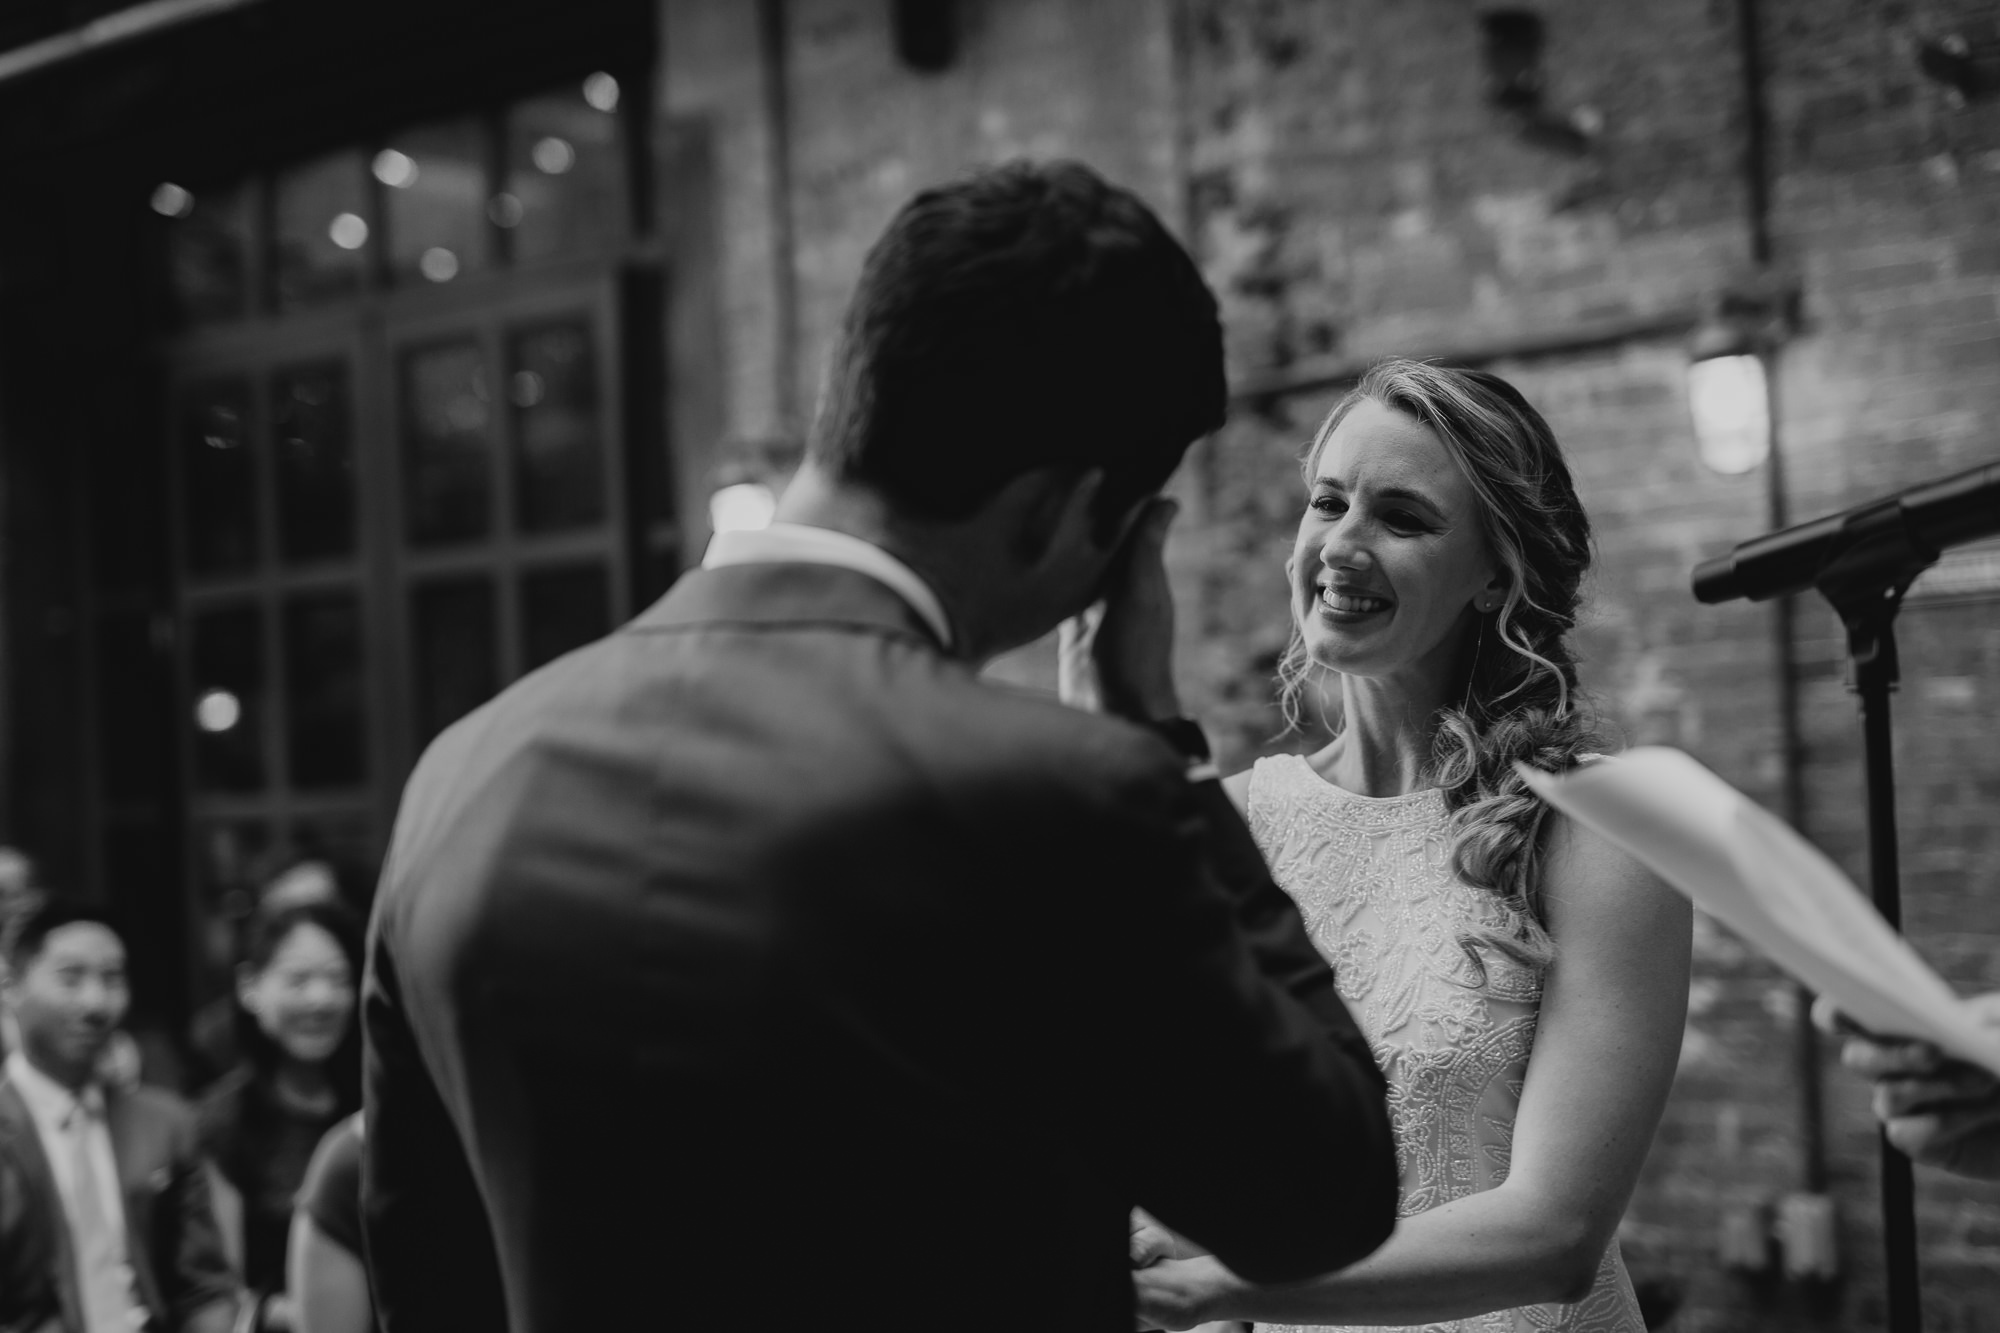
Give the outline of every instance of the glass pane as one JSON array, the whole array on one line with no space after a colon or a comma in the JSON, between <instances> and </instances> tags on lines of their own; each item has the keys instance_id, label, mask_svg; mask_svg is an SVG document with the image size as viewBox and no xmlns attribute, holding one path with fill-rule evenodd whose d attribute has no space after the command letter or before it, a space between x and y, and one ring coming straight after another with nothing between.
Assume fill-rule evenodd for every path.
<instances>
[{"instance_id":1,"label":"glass pane","mask_svg":"<svg viewBox=\"0 0 2000 1333\"><path fill-rule=\"evenodd\" d=\"M412 593L415 672L415 708L419 743L426 743L451 723L491 697L499 687L495 601L491 581L482 575L468 578L441 580L417 586Z\"/></svg>"},{"instance_id":2,"label":"glass pane","mask_svg":"<svg viewBox=\"0 0 2000 1333\"><path fill-rule=\"evenodd\" d=\"M282 635L286 714L285 723L290 781L298 788L324 788L359 783L366 779L366 726L360 616L356 595L345 591L294 597L283 608Z\"/></svg>"},{"instance_id":3,"label":"glass pane","mask_svg":"<svg viewBox=\"0 0 2000 1333\"><path fill-rule=\"evenodd\" d=\"M478 121L467 119L416 128L400 135L373 160L373 172L384 185L390 263L397 282L419 284L448 282L461 273L484 268L488 265L487 183L485 138Z\"/></svg>"},{"instance_id":4,"label":"glass pane","mask_svg":"<svg viewBox=\"0 0 2000 1333\"><path fill-rule=\"evenodd\" d=\"M195 785L202 790L240 792L261 790L265 783L263 748L265 693L263 614L258 606L245 605L197 613L191 618L190 677L191 692L187 703L193 728Z\"/></svg>"},{"instance_id":5,"label":"glass pane","mask_svg":"<svg viewBox=\"0 0 2000 1333\"><path fill-rule=\"evenodd\" d=\"M373 239L364 160L360 151L346 151L306 163L277 175L275 189L275 253L277 298L281 308L289 309L347 296L361 290Z\"/></svg>"},{"instance_id":6,"label":"glass pane","mask_svg":"<svg viewBox=\"0 0 2000 1333\"><path fill-rule=\"evenodd\" d=\"M611 629L609 583L603 566L595 564L540 569L524 573L520 579L520 603L524 670L532 670L559 656L605 635Z\"/></svg>"},{"instance_id":7,"label":"glass pane","mask_svg":"<svg viewBox=\"0 0 2000 1333\"><path fill-rule=\"evenodd\" d=\"M348 375L345 364L338 361L280 371L273 377L271 400L276 471L279 553L287 564L351 555L355 544L355 507Z\"/></svg>"},{"instance_id":8,"label":"glass pane","mask_svg":"<svg viewBox=\"0 0 2000 1333\"><path fill-rule=\"evenodd\" d=\"M523 532L542 532L595 524L605 513L604 459L598 412L598 391L589 328L582 320L518 333L510 340L508 392L515 416L515 503L517 525Z\"/></svg>"},{"instance_id":9,"label":"glass pane","mask_svg":"<svg viewBox=\"0 0 2000 1333\"><path fill-rule=\"evenodd\" d=\"M171 715L172 688L167 669L170 664L156 645L152 612L141 609L117 609L100 614L95 658L98 707L98 752L104 794L113 800L153 797L166 782L169 763L163 715Z\"/></svg>"},{"instance_id":10,"label":"glass pane","mask_svg":"<svg viewBox=\"0 0 2000 1333\"><path fill-rule=\"evenodd\" d=\"M196 575L242 572L254 568L258 559L255 462L249 444L249 388L244 380L226 380L192 387L183 394L180 433L187 566Z\"/></svg>"},{"instance_id":11,"label":"glass pane","mask_svg":"<svg viewBox=\"0 0 2000 1333\"><path fill-rule=\"evenodd\" d=\"M249 300L253 189L245 182L233 186L177 193L163 199L174 187L163 185L155 195L154 206L171 216L168 246L168 272L176 318L190 325L244 316Z\"/></svg>"},{"instance_id":12,"label":"glass pane","mask_svg":"<svg viewBox=\"0 0 2000 1333\"><path fill-rule=\"evenodd\" d=\"M609 76L595 75L589 80L519 103L509 109L507 129L508 168L503 193L493 200L493 221L511 229L513 257L523 261L613 245L626 235L628 210L625 156L615 82L607 83Z\"/></svg>"},{"instance_id":13,"label":"glass pane","mask_svg":"<svg viewBox=\"0 0 2000 1333\"><path fill-rule=\"evenodd\" d=\"M401 395L403 442L406 476L406 533L412 544L429 545L480 538L489 531L491 474L487 436L489 394L479 347L470 341L413 350L402 358Z\"/></svg>"}]
</instances>

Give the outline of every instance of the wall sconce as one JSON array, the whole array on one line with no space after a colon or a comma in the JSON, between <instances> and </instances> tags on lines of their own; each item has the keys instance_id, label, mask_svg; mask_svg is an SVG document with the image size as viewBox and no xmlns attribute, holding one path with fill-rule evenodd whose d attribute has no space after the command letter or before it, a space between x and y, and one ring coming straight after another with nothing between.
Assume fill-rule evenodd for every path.
<instances>
[{"instance_id":1,"label":"wall sconce","mask_svg":"<svg viewBox=\"0 0 2000 1333\"><path fill-rule=\"evenodd\" d=\"M1603 115L1593 107L1581 106L1567 112L1558 112L1544 105L1546 79L1544 68L1545 26L1541 14L1529 9L1505 8L1488 10L1479 16L1488 101L1517 121L1522 138L1531 143L1570 155L1585 154L1603 129Z\"/></svg>"},{"instance_id":2,"label":"wall sconce","mask_svg":"<svg viewBox=\"0 0 2000 1333\"><path fill-rule=\"evenodd\" d=\"M1940 38L1921 40L1916 47L1917 64L1926 77L1945 88L1953 106L1962 108L1971 101L1993 93L2000 85L2000 72L1992 68L1991 51L1987 52L1988 60L1983 60L1963 35L1954 33Z\"/></svg>"},{"instance_id":3,"label":"wall sconce","mask_svg":"<svg viewBox=\"0 0 2000 1333\"><path fill-rule=\"evenodd\" d=\"M1739 475L1759 467L1769 455L1771 438L1768 386L1763 358L1753 351L1711 355L1690 361L1687 372L1689 403L1701 460L1709 469L1724 475Z\"/></svg>"},{"instance_id":4,"label":"wall sconce","mask_svg":"<svg viewBox=\"0 0 2000 1333\"><path fill-rule=\"evenodd\" d=\"M955 0L894 0L891 12L893 35L898 58L909 68L924 73L938 73L950 67L956 53L958 30Z\"/></svg>"},{"instance_id":5,"label":"wall sconce","mask_svg":"<svg viewBox=\"0 0 2000 1333\"><path fill-rule=\"evenodd\" d=\"M1738 1203L1726 1208L1720 1220L1717 1257L1724 1269L1739 1276L1753 1279L1767 1276L1772 1270L1771 1208L1767 1200L1757 1199Z\"/></svg>"},{"instance_id":6,"label":"wall sconce","mask_svg":"<svg viewBox=\"0 0 2000 1333\"><path fill-rule=\"evenodd\" d=\"M1688 400L1700 456L1705 465L1722 475L1739 475L1754 470L1769 458L1773 431L1767 355L1787 338L1795 325L1799 293L1796 283L1783 275L1762 272L1738 282L1722 293L1713 312L1698 326L1689 343Z\"/></svg>"},{"instance_id":7,"label":"wall sconce","mask_svg":"<svg viewBox=\"0 0 2000 1333\"><path fill-rule=\"evenodd\" d=\"M734 531L760 530L769 526L775 516L776 498L772 488L762 482L750 481L721 486L712 493L709 500L710 528L715 533Z\"/></svg>"},{"instance_id":8,"label":"wall sconce","mask_svg":"<svg viewBox=\"0 0 2000 1333\"><path fill-rule=\"evenodd\" d=\"M1779 1201L1774 1229L1781 1250L1785 1278L1795 1282L1831 1282L1839 1276L1835 1207L1832 1198L1824 1193L1802 1192L1789 1193Z\"/></svg>"}]
</instances>

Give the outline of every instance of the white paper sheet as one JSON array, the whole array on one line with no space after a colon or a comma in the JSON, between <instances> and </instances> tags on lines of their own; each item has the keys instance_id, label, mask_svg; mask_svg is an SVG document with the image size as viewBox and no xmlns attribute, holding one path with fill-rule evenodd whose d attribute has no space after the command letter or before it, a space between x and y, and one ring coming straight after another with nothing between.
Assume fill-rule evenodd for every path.
<instances>
[{"instance_id":1,"label":"white paper sheet","mask_svg":"<svg viewBox=\"0 0 2000 1333\"><path fill-rule=\"evenodd\" d=\"M1686 754L1665 747L1644 747L1590 763L1559 777L1518 765L1530 788L1554 806L1622 847L1810 988L1828 997L1856 1022L1874 1032L1925 1039L1947 1052L2000 1074L2000 1035L1982 1026L1952 990L1878 914L1867 898L1817 849Z\"/></svg>"}]
</instances>

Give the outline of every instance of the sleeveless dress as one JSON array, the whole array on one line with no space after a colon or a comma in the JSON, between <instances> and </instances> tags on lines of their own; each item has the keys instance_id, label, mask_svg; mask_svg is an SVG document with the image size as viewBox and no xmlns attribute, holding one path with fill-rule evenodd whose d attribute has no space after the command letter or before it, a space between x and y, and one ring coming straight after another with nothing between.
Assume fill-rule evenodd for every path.
<instances>
[{"instance_id":1,"label":"sleeveless dress","mask_svg":"<svg viewBox=\"0 0 2000 1333\"><path fill-rule=\"evenodd\" d=\"M1325 781L1299 756L1259 759L1249 785L1248 823L1279 884L1297 903L1312 939L1335 970L1338 989L1386 1076L1401 1179L1399 1216L1407 1217L1499 1184L1506 1178L1513 1128L1537 1021L1541 981L1535 972L1486 950L1484 983L1457 942L1466 930L1499 923L1503 911L1493 895L1464 884L1449 871L1448 813L1442 792L1430 789L1390 798L1359 797ZM1421 1327L1439 1333L1644 1333L1644 1326L1615 1239L1601 1262L1592 1291L1580 1303L1525 1306Z\"/></svg>"}]
</instances>

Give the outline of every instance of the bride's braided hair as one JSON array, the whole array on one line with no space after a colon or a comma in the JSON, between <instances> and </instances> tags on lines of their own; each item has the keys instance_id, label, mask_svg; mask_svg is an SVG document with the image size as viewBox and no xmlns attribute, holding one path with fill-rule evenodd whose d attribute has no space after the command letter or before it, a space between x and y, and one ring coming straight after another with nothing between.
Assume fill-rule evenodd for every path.
<instances>
[{"instance_id":1,"label":"bride's braided hair","mask_svg":"<svg viewBox=\"0 0 2000 1333\"><path fill-rule=\"evenodd\" d=\"M1544 418L1507 381L1487 372L1449 369L1403 358L1374 365L1322 423L1303 462L1309 485L1327 438L1350 409L1365 398L1399 410L1430 428L1458 463L1478 498L1483 533L1507 580L1504 602L1477 630L1456 691L1462 703L1438 713L1431 772L1453 814L1452 869L1464 882L1496 893L1505 910L1501 923L1459 941L1477 966L1482 946L1539 969L1554 957L1538 896L1546 808L1526 787L1512 766L1517 759L1549 772L1570 769L1593 745L1592 720L1578 695L1575 658L1568 636L1576 622L1582 581L1591 561L1590 528L1565 460ZM1297 625L1278 673L1281 706L1289 724L1296 728L1313 667Z\"/></svg>"}]
</instances>

